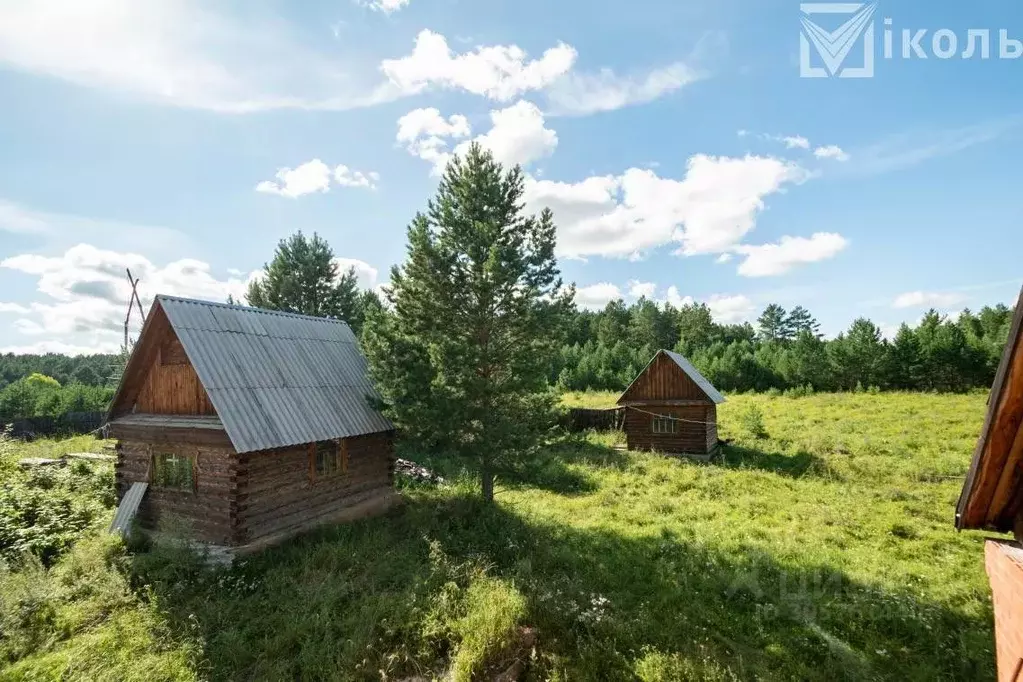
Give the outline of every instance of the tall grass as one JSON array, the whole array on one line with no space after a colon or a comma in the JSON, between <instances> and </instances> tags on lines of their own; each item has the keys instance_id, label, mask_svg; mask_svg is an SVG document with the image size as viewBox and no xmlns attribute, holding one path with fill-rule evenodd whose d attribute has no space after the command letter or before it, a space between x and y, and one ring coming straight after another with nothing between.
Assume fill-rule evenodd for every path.
<instances>
[{"instance_id":1,"label":"tall grass","mask_svg":"<svg viewBox=\"0 0 1023 682\"><path fill-rule=\"evenodd\" d=\"M501 481L495 506L480 504L470 472L460 472L461 461L433 459L451 480L446 486L407 485L404 506L384 517L320 530L224 569L210 568L194 557L159 548L125 554L83 542L50 569L34 566L3 575L4 619L71 610L81 616L46 616L26 624L2 651L21 679L131 679L141 671L129 659L147 660L155 679L315 679L488 678L515 660L528 662L528 679L750 679L873 680L992 679L994 675L990 599L982 564L982 535L952 531L953 508L984 413L983 395L862 394L797 396L735 396L719 408L721 435L730 441L719 462L704 464L614 450L606 433L554 442L545 460ZM78 551L90 553L93 597L77 595L62 577ZM742 424L741 414L759 411L765 432L758 437ZM522 627L535 631L535 641L523 645ZM30 585L46 585L42 597L32 597ZM21 608L36 598L46 609Z\"/></svg>"}]
</instances>

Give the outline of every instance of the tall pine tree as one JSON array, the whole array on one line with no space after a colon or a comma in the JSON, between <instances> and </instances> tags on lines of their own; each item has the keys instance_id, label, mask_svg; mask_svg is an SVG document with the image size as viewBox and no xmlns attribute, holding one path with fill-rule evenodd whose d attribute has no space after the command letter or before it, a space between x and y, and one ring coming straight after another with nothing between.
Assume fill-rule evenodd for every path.
<instances>
[{"instance_id":1,"label":"tall pine tree","mask_svg":"<svg viewBox=\"0 0 1023 682\"><path fill-rule=\"evenodd\" d=\"M316 234L309 239L300 231L288 238L280 241L271 262L265 265L262 278L251 283L245 297L249 304L256 307L321 317L332 317L347 321L357 328L361 319L357 281L354 269L342 272L334 258L334 254L328 243Z\"/></svg>"},{"instance_id":2,"label":"tall pine tree","mask_svg":"<svg viewBox=\"0 0 1023 682\"><path fill-rule=\"evenodd\" d=\"M513 460L534 451L549 424L555 399L545 377L556 353L572 307L573 289L563 287L555 257L555 226L549 209L537 217L522 214L523 176L519 167L505 171L490 153L474 143L465 155L449 163L434 200L429 203L426 213L417 215L408 229L408 256L404 266L392 270L389 297L394 311L369 315L364 343L373 376L395 423L433 442L449 446L479 466L483 498L492 501L495 473Z\"/></svg>"}]
</instances>

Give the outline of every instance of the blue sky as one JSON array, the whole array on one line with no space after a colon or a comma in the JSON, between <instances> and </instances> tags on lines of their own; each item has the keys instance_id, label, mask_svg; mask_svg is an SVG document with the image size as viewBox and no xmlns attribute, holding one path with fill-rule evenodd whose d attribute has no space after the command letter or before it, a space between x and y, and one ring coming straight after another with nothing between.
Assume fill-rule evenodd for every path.
<instances>
[{"instance_id":1,"label":"blue sky","mask_svg":"<svg viewBox=\"0 0 1023 682\"><path fill-rule=\"evenodd\" d=\"M144 301L159 292L216 299L241 292L281 238L298 229L323 235L346 265L356 265L365 286L381 286L404 254L406 225L436 189L436 171L459 146L477 138L505 162L524 164L529 208L554 208L564 275L579 287L579 304L598 307L614 296L707 301L721 321L752 319L769 302L807 306L833 335L864 315L891 331L902 321L914 322L931 306L950 313L1014 299L1023 280L1019 260L1023 245L1023 59L999 59L999 28L1023 37L1023 7L1017 2L879 2L875 15L875 75L871 78L800 78L800 4L786 0L586 2L427 0L338 0L309 3L73 0L32 3L0 2L0 351L91 351L117 348L127 295L124 266L141 276ZM990 29L990 59L962 58L968 29ZM899 57L903 29L926 29L925 59ZM949 60L935 57L930 36L943 27L958 35L958 52ZM882 21L892 17L896 58L881 57ZM814 15L830 31L843 21ZM860 41L846 63L864 60Z\"/></svg>"}]
</instances>

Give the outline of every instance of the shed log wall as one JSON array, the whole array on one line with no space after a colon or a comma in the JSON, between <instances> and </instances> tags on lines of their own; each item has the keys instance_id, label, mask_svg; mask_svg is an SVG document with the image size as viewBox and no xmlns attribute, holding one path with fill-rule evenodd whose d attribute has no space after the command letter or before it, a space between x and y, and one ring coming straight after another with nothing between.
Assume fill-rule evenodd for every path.
<instances>
[{"instance_id":1,"label":"shed log wall","mask_svg":"<svg viewBox=\"0 0 1023 682\"><path fill-rule=\"evenodd\" d=\"M708 401L707 396L694 381L692 381L672 359L663 353L659 353L648 368L640 375L621 397L618 402L662 400L689 400Z\"/></svg>"},{"instance_id":2,"label":"shed log wall","mask_svg":"<svg viewBox=\"0 0 1023 682\"><path fill-rule=\"evenodd\" d=\"M173 330L167 329L165 337L160 345L139 393L135 408L137 412L159 414L190 415L212 415L217 414L193 367L188 360L181 345Z\"/></svg>"},{"instance_id":3,"label":"shed log wall","mask_svg":"<svg viewBox=\"0 0 1023 682\"><path fill-rule=\"evenodd\" d=\"M144 441L122 440L117 445L118 458L115 473L118 500L122 498L132 483L149 481L151 485L142 501L138 517L143 527L148 529L184 533L203 541L220 545L231 544L236 532L238 461L233 448L179 443L152 444ZM152 456L162 453L194 457L195 487L194 492L162 489L151 486Z\"/></svg>"},{"instance_id":4,"label":"shed log wall","mask_svg":"<svg viewBox=\"0 0 1023 682\"><path fill-rule=\"evenodd\" d=\"M716 405L706 405L673 407L654 405L644 405L626 408L625 427L628 448L632 450L653 450L668 453L708 454L717 445L716 416ZM688 420L677 422L677 432L673 434L653 433L653 415L648 412Z\"/></svg>"},{"instance_id":5,"label":"shed log wall","mask_svg":"<svg viewBox=\"0 0 1023 682\"><path fill-rule=\"evenodd\" d=\"M316 478L311 471L309 446L304 445L286 449L239 454L239 541L248 543L268 536L301 531L320 520L393 489L394 441L389 432L345 439L348 453L348 472Z\"/></svg>"}]
</instances>

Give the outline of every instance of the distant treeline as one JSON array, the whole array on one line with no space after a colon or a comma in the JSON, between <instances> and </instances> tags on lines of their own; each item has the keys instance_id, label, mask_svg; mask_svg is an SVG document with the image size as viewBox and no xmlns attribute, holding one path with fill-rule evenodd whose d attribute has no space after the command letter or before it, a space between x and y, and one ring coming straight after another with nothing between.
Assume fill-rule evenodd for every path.
<instances>
[{"instance_id":1,"label":"distant treeline","mask_svg":"<svg viewBox=\"0 0 1023 682\"><path fill-rule=\"evenodd\" d=\"M611 301L601 312L577 311L568 331L568 340L551 372L551 380L568 390L622 390L648 362L657 348L673 349L685 355L717 388L727 391L803 390L836 391L856 389L962 391L991 385L1008 333L1013 311L1004 305L982 308L977 315L967 310L952 320L931 309L916 328L903 324L891 340L886 339L877 325L865 318L856 319L848 330L829 340L822 338L818 321L800 305L788 312L776 303L768 306L755 324L715 324L709 308L702 303L676 307L642 299L628 307L622 300Z\"/></svg>"},{"instance_id":2,"label":"distant treeline","mask_svg":"<svg viewBox=\"0 0 1023 682\"><path fill-rule=\"evenodd\" d=\"M120 356L103 354L74 356L51 353L40 355L30 355L0 354L0 389L16 381L37 373L53 378L62 385L79 384L87 386L108 386L120 376Z\"/></svg>"},{"instance_id":3,"label":"distant treeline","mask_svg":"<svg viewBox=\"0 0 1023 682\"><path fill-rule=\"evenodd\" d=\"M15 380L0 389L0 428L24 418L49 417L59 421L66 418L71 414L101 412L105 411L114 391L112 387L73 383L62 385L52 377L37 373L33 373L28 376Z\"/></svg>"}]
</instances>

